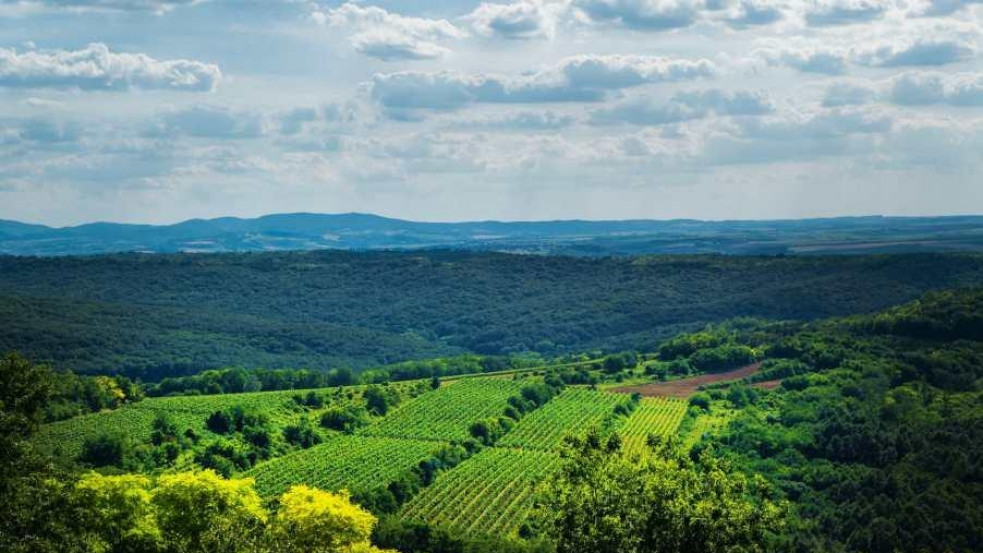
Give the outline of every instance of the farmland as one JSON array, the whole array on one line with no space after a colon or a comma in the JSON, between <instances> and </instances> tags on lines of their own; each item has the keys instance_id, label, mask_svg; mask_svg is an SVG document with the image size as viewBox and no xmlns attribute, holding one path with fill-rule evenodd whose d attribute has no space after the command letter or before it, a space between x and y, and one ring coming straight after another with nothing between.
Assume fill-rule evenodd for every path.
<instances>
[{"instance_id":1,"label":"farmland","mask_svg":"<svg viewBox=\"0 0 983 553\"><path fill-rule=\"evenodd\" d=\"M136 441L143 442L149 439L153 423L158 414L166 414L181 429L190 429L199 434L207 433L205 421L210 414L216 411L238 407L263 413L276 427L281 427L300 418L306 412L293 398L298 395L298 391L279 391L220 395L150 398L115 410L87 415L43 426L34 441L43 450L72 458L78 456L86 439L104 433L124 434ZM313 391L325 400L325 406L349 403L359 396L361 387L352 387L339 394L339 388Z\"/></svg>"},{"instance_id":2,"label":"farmland","mask_svg":"<svg viewBox=\"0 0 983 553\"><path fill-rule=\"evenodd\" d=\"M419 520L469 534L511 533L518 529L532 506L536 487L559 467L560 459L556 454L496 447L483 451L443 476L434 484L407 504L400 513L404 519Z\"/></svg>"},{"instance_id":3,"label":"farmland","mask_svg":"<svg viewBox=\"0 0 983 553\"><path fill-rule=\"evenodd\" d=\"M583 433L592 426L609 426L615 424L615 408L628 402L628 396L594 391L582 388L572 388L565 391L546 405L525 418L500 441L498 445L543 450L555 450L561 446L566 435Z\"/></svg>"},{"instance_id":4,"label":"farmland","mask_svg":"<svg viewBox=\"0 0 983 553\"><path fill-rule=\"evenodd\" d=\"M389 482L415 466L439 447L436 442L359 436L339 436L313 448L297 452L265 463L243 474L256 480L256 489L263 498L275 497L287 490L291 485L301 483L322 489L334 491L344 489L354 492L363 491L376 487L381 483Z\"/></svg>"},{"instance_id":5,"label":"farmland","mask_svg":"<svg viewBox=\"0 0 983 553\"><path fill-rule=\"evenodd\" d=\"M470 438L469 429L471 423L484 419L501 415L507 404L508 398L518 393L521 387L521 381L492 378L472 378L459 381L422 396L399 408L377 424L370 426L364 431L366 435L431 440L462 441Z\"/></svg>"},{"instance_id":6,"label":"farmland","mask_svg":"<svg viewBox=\"0 0 983 553\"><path fill-rule=\"evenodd\" d=\"M642 454L646 449L646 443L649 435L668 437L675 435L686 412L687 404L682 400L670 398L642 398L637 408L619 430L624 449L632 454Z\"/></svg>"}]
</instances>

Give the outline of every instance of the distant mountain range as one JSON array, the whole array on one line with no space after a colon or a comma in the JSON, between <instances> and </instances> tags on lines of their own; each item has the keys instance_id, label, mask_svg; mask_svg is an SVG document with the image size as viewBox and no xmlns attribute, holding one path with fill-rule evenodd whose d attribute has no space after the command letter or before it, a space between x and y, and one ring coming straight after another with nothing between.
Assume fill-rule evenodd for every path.
<instances>
[{"instance_id":1,"label":"distant mountain range","mask_svg":"<svg viewBox=\"0 0 983 553\"><path fill-rule=\"evenodd\" d=\"M448 223L414 222L366 214L319 214L299 213L270 215L252 219L227 217L207 220L196 219L166 226L102 223L59 228L0 220L0 254L49 256L60 255L83 255L118 252L233 252L330 249L347 250L375 250L452 249L594 256L675 253L774 254L839 254L968 251L983 251L983 216L921 217L854 217L794 220L744 221L661 220L501 222L491 221Z\"/></svg>"}]
</instances>

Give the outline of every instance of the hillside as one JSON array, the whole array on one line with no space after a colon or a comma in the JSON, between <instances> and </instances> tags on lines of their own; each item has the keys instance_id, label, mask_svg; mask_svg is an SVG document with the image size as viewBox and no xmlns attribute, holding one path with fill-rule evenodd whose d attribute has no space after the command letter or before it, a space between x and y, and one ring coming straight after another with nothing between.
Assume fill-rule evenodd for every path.
<instances>
[{"instance_id":1,"label":"hillside","mask_svg":"<svg viewBox=\"0 0 983 553\"><path fill-rule=\"evenodd\" d=\"M928 294L918 301L872 314L793 325L760 322L678 336L623 370L591 370L593 385L585 386L583 369L541 368L506 376L479 376L445 383L417 382L318 390L148 399L110 411L46 425L34 441L42 450L106 470L171 471L197 465L255 478L257 492L269 501L297 483L353 492L355 501L384 518L376 542L405 551L538 551L538 538L548 534L552 512L537 511L536 505L557 491L549 484L576 469L567 438L599 435L604 452L592 462L631 468L619 477L632 478L679 443L683 454L714 470L738 471L756 479L754 487L782 507L782 526L771 529L776 550L896 551L911 543L924 551L978 552L983 521L980 467L971 461L980 456L983 343L979 339L981 289ZM657 390L660 383L703 379L701 363L733 349L746 349L757 361L750 371L730 371L730 364L714 370L723 377L684 398L613 393L624 380ZM337 431L338 413L363 413L355 426ZM120 457L99 457L101 439L121 444ZM606 495L627 502L634 489L606 488ZM608 507L623 517L637 516L613 499ZM391 397L392 405L372 412L380 393ZM241 426L222 427L220 415L243 419ZM468 549L474 539L486 549ZM303 431L316 439L298 440Z\"/></svg>"},{"instance_id":2,"label":"hillside","mask_svg":"<svg viewBox=\"0 0 983 553\"><path fill-rule=\"evenodd\" d=\"M227 218L189 220L171 225L96 223L59 228L0 220L0 254L29 255L72 255L126 252L230 252L296 250L416 250L432 248L593 256L686 253L767 254L842 254L971 251L983 251L983 217L851 217L820 219L757 221L644 220L602 221L569 220L528 222L485 221L446 223L415 222L364 214L320 214L300 213L269 215L253 219Z\"/></svg>"},{"instance_id":3,"label":"hillside","mask_svg":"<svg viewBox=\"0 0 983 553\"><path fill-rule=\"evenodd\" d=\"M138 255L38 258L0 257L0 351L19 351L30 358L87 373L119 373L151 380L222 366L330 368L344 366L359 368L406 360L464 353L505 354L532 352L547 356L590 350L649 349L666 336L728 318L809 319L869 312L913 299L928 290L983 284L983 257L973 254L807 257L664 256L626 259L604 259L455 252L295 252L291 253Z\"/></svg>"}]
</instances>

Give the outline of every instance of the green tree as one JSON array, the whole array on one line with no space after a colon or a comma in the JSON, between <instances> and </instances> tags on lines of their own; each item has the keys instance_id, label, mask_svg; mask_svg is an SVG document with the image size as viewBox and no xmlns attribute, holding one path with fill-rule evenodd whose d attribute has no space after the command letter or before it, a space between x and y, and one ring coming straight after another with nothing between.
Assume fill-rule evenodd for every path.
<instances>
[{"instance_id":1,"label":"green tree","mask_svg":"<svg viewBox=\"0 0 983 553\"><path fill-rule=\"evenodd\" d=\"M571 440L569 461L544 495L540 519L546 534L556 541L557 553L611 553L754 552L767 550L770 537L784 526L784 507L770 500L763 481L728 471L726 466L705 455L699 462L693 462L672 443L654 443L651 457L640 464L601 444L601 438L593 433L583 440Z\"/></svg>"},{"instance_id":2,"label":"green tree","mask_svg":"<svg viewBox=\"0 0 983 553\"><path fill-rule=\"evenodd\" d=\"M156 511L159 526L164 539L165 551L179 553L190 551L209 553L234 553L254 548L261 538L267 514L254 488L252 479L234 479L226 480L211 470L162 475L152 494L152 502Z\"/></svg>"},{"instance_id":3,"label":"green tree","mask_svg":"<svg viewBox=\"0 0 983 553\"><path fill-rule=\"evenodd\" d=\"M273 536L277 551L315 553L347 553L380 551L370 545L369 538L377 520L371 513L351 503L347 492L331 493L311 488L304 485L296 485L280 496L280 505L273 524Z\"/></svg>"},{"instance_id":4,"label":"green tree","mask_svg":"<svg viewBox=\"0 0 983 553\"><path fill-rule=\"evenodd\" d=\"M151 504L150 479L144 476L134 475L105 476L92 472L77 482L71 494L71 500L76 512L80 518L77 522L87 549L96 552L131 553L151 553L158 550L161 542L161 536Z\"/></svg>"}]
</instances>

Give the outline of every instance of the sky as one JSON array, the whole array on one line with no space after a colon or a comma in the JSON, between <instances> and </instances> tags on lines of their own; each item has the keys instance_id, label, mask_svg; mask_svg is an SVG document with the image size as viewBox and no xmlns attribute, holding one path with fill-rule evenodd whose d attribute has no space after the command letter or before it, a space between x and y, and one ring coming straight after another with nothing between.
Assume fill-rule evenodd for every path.
<instances>
[{"instance_id":1,"label":"sky","mask_svg":"<svg viewBox=\"0 0 983 553\"><path fill-rule=\"evenodd\" d=\"M60 226L96 221L168 223L186 219L291 212L364 212L427 221L651 218L760 219L872 214L931 215L983 213L983 0L529 0L495 3L454 0L315 2L296 0L0 0L0 218Z\"/></svg>"}]
</instances>

